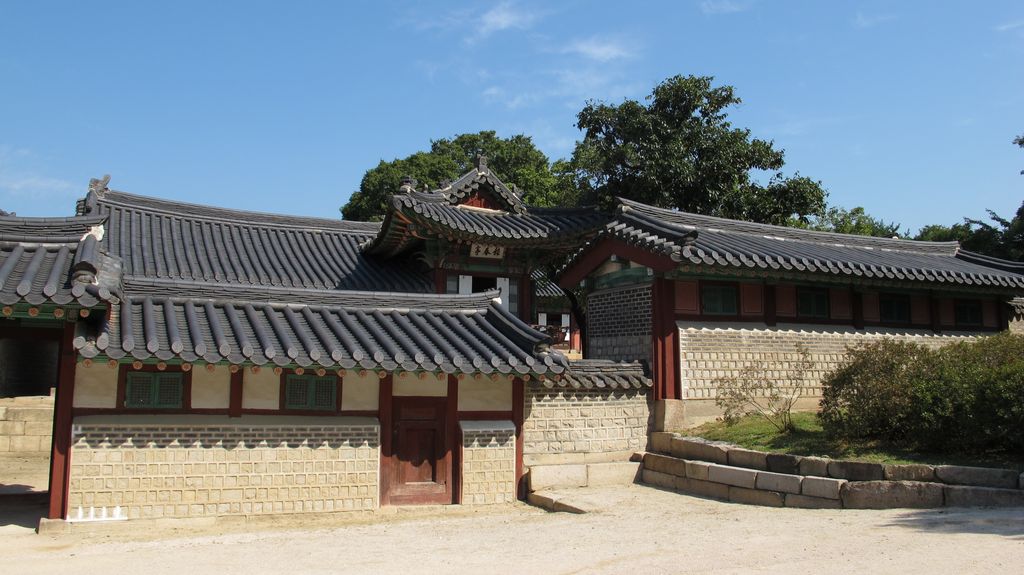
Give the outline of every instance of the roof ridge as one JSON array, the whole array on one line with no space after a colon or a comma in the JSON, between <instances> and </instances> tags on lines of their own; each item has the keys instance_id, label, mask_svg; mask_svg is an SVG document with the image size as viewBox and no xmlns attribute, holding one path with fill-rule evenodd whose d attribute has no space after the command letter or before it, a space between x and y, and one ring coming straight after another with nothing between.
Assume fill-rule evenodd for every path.
<instances>
[{"instance_id":1,"label":"roof ridge","mask_svg":"<svg viewBox=\"0 0 1024 575\"><path fill-rule=\"evenodd\" d=\"M288 215L220 207L166 199L113 190L107 190L96 196L98 203L143 211L168 215L177 215L196 220L214 220L220 223L231 223L280 226L303 228L326 228L335 231L359 233L376 233L380 227L379 222L364 222L308 216Z\"/></svg>"},{"instance_id":2,"label":"roof ridge","mask_svg":"<svg viewBox=\"0 0 1024 575\"><path fill-rule=\"evenodd\" d=\"M704 230L714 230L717 223L720 231L759 236L766 236L787 241L800 241L810 243L872 249L879 249L922 254L954 256L959 248L959 243L955 241L945 242L885 238L806 229L737 220L657 207L620 197L619 215L624 215L631 211L635 211L643 217L663 216L659 221L662 225L675 226L692 226L700 232ZM691 224L673 220L670 218L691 218L695 221Z\"/></svg>"}]
</instances>

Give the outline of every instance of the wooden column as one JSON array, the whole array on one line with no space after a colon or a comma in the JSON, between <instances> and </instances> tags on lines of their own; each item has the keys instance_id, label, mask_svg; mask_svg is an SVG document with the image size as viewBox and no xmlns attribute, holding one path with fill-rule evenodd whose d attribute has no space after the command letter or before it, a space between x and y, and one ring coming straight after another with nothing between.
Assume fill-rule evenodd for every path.
<instances>
[{"instance_id":1,"label":"wooden column","mask_svg":"<svg viewBox=\"0 0 1024 575\"><path fill-rule=\"evenodd\" d=\"M942 331L940 298L936 297L935 293L930 291L928 296L929 298L929 309L931 328L934 333L939 333Z\"/></svg>"},{"instance_id":2,"label":"wooden column","mask_svg":"<svg viewBox=\"0 0 1024 575\"><path fill-rule=\"evenodd\" d=\"M863 298L861 293L852 289L851 290L851 299L853 326L857 329L864 329L865 325L864 314Z\"/></svg>"},{"instance_id":3,"label":"wooden column","mask_svg":"<svg viewBox=\"0 0 1024 575\"><path fill-rule=\"evenodd\" d=\"M515 473L517 497L522 500L525 500L527 496L527 486L524 480L523 465L523 450L524 446L523 433L524 414L525 406L525 385L522 379L517 377L513 381L513 422L515 426Z\"/></svg>"},{"instance_id":4,"label":"wooden column","mask_svg":"<svg viewBox=\"0 0 1024 575\"><path fill-rule=\"evenodd\" d=\"M775 285L765 284L763 288L764 290L764 315L766 326L775 326L777 323L776 296Z\"/></svg>"},{"instance_id":5,"label":"wooden column","mask_svg":"<svg viewBox=\"0 0 1024 575\"><path fill-rule=\"evenodd\" d=\"M242 413L243 395L244 368L241 368L237 371L230 374L229 417L241 417Z\"/></svg>"},{"instance_id":6,"label":"wooden column","mask_svg":"<svg viewBox=\"0 0 1024 575\"><path fill-rule=\"evenodd\" d=\"M655 278L652 287L652 367L655 383L655 399L679 399L680 393L678 350L678 331L675 324L674 282L670 279Z\"/></svg>"},{"instance_id":7,"label":"wooden column","mask_svg":"<svg viewBox=\"0 0 1024 575\"><path fill-rule=\"evenodd\" d=\"M64 332L61 339L58 363L58 379L55 401L50 466L49 489L49 507L47 517L51 519L63 519L67 514L68 480L72 440L73 406L76 362L76 354L73 347L76 323L68 322L64 326Z\"/></svg>"},{"instance_id":8,"label":"wooden column","mask_svg":"<svg viewBox=\"0 0 1024 575\"><path fill-rule=\"evenodd\" d=\"M447 288L446 277L446 271L440 268L435 268L434 273L435 293L440 294L445 294Z\"/></svg>"},{"instance_id":9,"label":"wooden column","mask_svg":"<svg viewBox=\"0 0 1024 575\"><path fill-rule=\"evenodd\" d=\"M378 408L380 431L380 457L379 461L380 471L380 484L379 489L381 506L389 505L390 501L388 490L391 481L393 448L392 443L393 432L392 411L392 375L388 374L379 381L379 398Z\"/></svg>"},{"instance_id":10,"label":"wooden column","mask_svg":"<svg viewBox=\"0 0 1024 575\"><path fill-rule=\"evenodd\" d=\"M447 444L451 455L450 460L449 480L451 481L452 503L461 505L462 499L462 475L461 471L462 451L462 440L458 417L458 380L456 376L449 374L448 378L446 411L447 429Z\"/></svg>"}]
</instances>

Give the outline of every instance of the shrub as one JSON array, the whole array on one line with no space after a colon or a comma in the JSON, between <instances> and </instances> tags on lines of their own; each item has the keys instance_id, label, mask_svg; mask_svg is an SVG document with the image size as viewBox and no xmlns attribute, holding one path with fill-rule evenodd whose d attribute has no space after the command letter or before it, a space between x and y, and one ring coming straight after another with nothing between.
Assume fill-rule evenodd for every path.
<instances>
[{"instance_id":1,"label":"shrub","mask_svg":"<svg viewBox=\"0 0 1024 575\"><path fill-rule=\"evenodd\" d=\"M745 364L736 375L718 378L714 381L719 391L715 402L724 412L724 420L729 425L733 425L744 416L752 414L760 415L780 432L789 432L795 429L792 419L792 410L801 393L813 364L806 348L798 343L797 350L799 357L782 376L776 375L777 371L769 368L763 361L757 360Z\"/></svg>"},{"instance_id":2,"label":"shrub","mask_svg":"<svg viewBox=\"0 0 1024 575\"><path fill-rule=\"evenodd\" d=\"M842 439L884 439L915 448L948 452L962 452L976 450L1024 451L1024 336L1002 333L933 350L914 344L885 340L851 350L847 362L825 378L820 416L823 427L829 435Z\"/></svg>"}]
</instances>

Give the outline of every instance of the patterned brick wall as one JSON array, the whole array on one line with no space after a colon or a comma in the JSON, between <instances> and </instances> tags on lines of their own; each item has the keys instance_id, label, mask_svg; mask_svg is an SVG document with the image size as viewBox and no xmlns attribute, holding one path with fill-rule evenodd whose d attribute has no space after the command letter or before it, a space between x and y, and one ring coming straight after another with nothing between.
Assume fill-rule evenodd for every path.
<instances>
[{"instance_id":1,"label":"patterned brick wall","mask_svg":"<svg viewBox=\"0 0 1024 575\"><path fill-rule=\"evenodd\" d=\"M650 423L651 411L647 393L636 390L623 391L619 390L556 390L530 386L526 389L524 418L524 461L526 465L591 461L599 461L593 454L609 454L608 459L619 459L633 452L646 449Z\"/></svg>"},{"instance_id":2,"label":"patterned brick wall","mask_svg":"<svg viewBox=\"0 0 1024 575\"><path fill-rule=\"evenodd\" d=\"M307 420L294 424L252 423L228 423L227 418L219 418L219 423L119 424L113 416L99 421L75 420L80 427L72 447L68 514L74 518L78 507L105 508L110 517L117 505L128 518L185 517L354 510L374 508L378 505L379 427L375 419L360 419L351 423L316 424Z\"/></svg>"},{"instance_id":3,"label":"patterned brick wall","mask_svg":"<svg viewBox=\"0 0 1024 575\"><path fill-rule=\"evenodd\" d=\"M783 325L772 327L757 323L712 325L678 321L680 337L681 376L685 399L712 400L717 396L717 378L737 376L744 366L759 362L767 367L772 377L781 381L789 379L791 371L800 358L796 344L803 344L809 353L813 366L801 391L802 396L816 398L821 396L821 381L825 375L844 361L847 347L859 345L887 337L895 338L930 346L939 346L973 336L965 333L953 334L935 334L929 330L922 330L870 328L863 332L850 327L836 326Z\"/></svg>"},{"instance_id":4,"label":"patterned brick wall","mask_svg":"<svg viewBox=\"0 0 1024 575\"><path fill-rule=\"evenodd\" d=\"M462 421L460 425L462 432L462 504L469 505L504 503L516 501L515 462L515 425L510 421Z\"/></svg>"},{"instance_id":5,"label":"patterned brick wall","mask_svg":"<svg viewBox=\"0 0 1024 575\"><path fill-rule=\"evenodd\" d=\"M53 396L34 396L29 397L0 398L0 452L14 452L28 454L35 456L50 455L53 414Z\"/></svg>"},{"instance_id":6,"label":"patterned brick wall","mask_svg":"<svg viewBox=\"0 0 1024 575\"><path fill-rule=\"evenodd\" d=\"M651 285L614 288L589 294L587 300L588 334L589 342L588 359L610 359L620 361L649 360L651 349Z\"/></svg>"}]
</instances>

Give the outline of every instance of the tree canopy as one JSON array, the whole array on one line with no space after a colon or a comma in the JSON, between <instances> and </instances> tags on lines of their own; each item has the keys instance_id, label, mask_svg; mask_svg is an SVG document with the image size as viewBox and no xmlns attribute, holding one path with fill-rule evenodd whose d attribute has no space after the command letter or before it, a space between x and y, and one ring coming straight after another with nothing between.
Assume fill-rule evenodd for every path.
<instances>
[{"instance_id":1,"label":"tree canopy","mask_svg":"<svg viewBox=\"0 0 1024 575\"><path fill-rule=\"evenodd\" d=\"M583 198L592 199L604 207L610 207L617 195L653 205L756 222L784 224L792 218L799 220L824 212L826 193L819 182L801 176L785 177L778 171L784 166L784 153L770 141L752 138L749 130L733 127L727 118L727 108L741 102L731 86L713 86L713 77L675 76L659 84L644 103L629 99L617 105L590 101L578 115L577 127L585 133L567 164L560 166L559 175L577 185ZM758 182L751 175L756 171L775 172L766 185Z\"/></svg>"},{"instance_id":2,"label":"tree canopy","mask_svg":"<svg viewBox=\"0 0 1024 575\"><path fill-rule=\"evenodd\" d=\"M792 226L821 231L890 238L902 235L900 231L901 227L898 223L885 221L867 214L863 207L856 207L849 210L839 207L830 207L822 214L814 216L809 221L805 222L793 219L788 224Z\"/></svg>"},{"instance_id":3,"label":"tree canopy","mask_svg":"<svg viewBox=\"0 0 1024 575\"><path fill-rule=\"evenodd\" d=\"M914 239L932 241L958 241L964 249L994 257L1016 261L1024 261L1024 202L1022 202L1014 217L1009 220L1000 216L991 210L987 210L991 223L966 217L963 222L949 226L937 225L924 226Z\"/></svg>"},{"instance_id":4,"label":"tree canopy","mask_svg":"<svg viewBox=\"0 0 1024 575\"><path fill-rule=\"evenodd\" d=\"M380 221L386 212L388 198L398 190L403 177L410 176L429 188L437 188L444 180L453 180L469 171L478 155L487 155L489 168L506 184L515 185L523 192L525 203L542 206L557 205L561 202L559 180L553 173L548 157L536 147L529 136L517 135L506 138L498 137L494 131L483 131L432 141L429 151L415 153L404 158L381 162L366 172L358 189L341 209L343 218L349 220Z\"/></svg>"}]
</instances>

